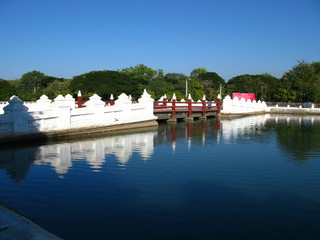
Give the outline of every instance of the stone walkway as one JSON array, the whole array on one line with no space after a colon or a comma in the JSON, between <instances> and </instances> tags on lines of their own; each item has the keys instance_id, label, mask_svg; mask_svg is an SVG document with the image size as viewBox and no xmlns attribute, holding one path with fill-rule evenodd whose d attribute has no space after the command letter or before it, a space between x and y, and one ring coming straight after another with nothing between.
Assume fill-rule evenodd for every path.
<instances>
[{"instance_id":1,"label":"stone walkway","mask_svg":"<svg viewBox=\"0 0 320 240\"><path fill-rule=\"evenodd\" d=\"M62 240L62 239L50 233L34 223L25 217L11 210L5 206L0 205L0 240Z\"/></svg>"}]
</instances>

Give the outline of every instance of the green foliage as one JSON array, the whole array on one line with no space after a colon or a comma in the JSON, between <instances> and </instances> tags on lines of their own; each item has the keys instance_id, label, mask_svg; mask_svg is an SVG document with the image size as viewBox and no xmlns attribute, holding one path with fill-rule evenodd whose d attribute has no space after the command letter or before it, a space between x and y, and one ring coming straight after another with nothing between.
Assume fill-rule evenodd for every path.
<instances>
[{"instance_id":1,"label":"green foliage","mask_svg":"<svg viewBox=\"0 0 320 240\"><path fill-rule=\"evenodd\" d=\"M177 98L180 99L185 98L186 88L186 83L187 79L189 79L186 75L178 73L169 73L165 75L165 81L167 84L172 86L170 90L172 89L172 92L176 93Z\"/></svg>"},{"instance_id":2,"label":"green foliage","mask_svg":"<svg viewBox=\"0 0 320 240\"><path fill-rule=\"evenodd\" d=\"M8 81L1 79L0 80L0 101L7 101L9 100L11 96L15 95L15 89L13 85Z\"/></svg>"},{"instance_id":3,"label":"green foliage","mask_svg":"<svg viewBox=\"0 0 320 240\"><path fill-rule=\"evenodd\" d=\"M174 92L174 85L171 83L169 83L164 80L160 80L162 79L158 80L155 80L149 83L148 87L147 85L148 93L150 89L150 91L154 93L153 94L154 99L158 99L162 97L165 93L166 94Z\"/></svg>"},{"instance_id":4,"label":"green foliage","mask_svg":"<svg viewBox=\"0 0 320 240\"><path fill-rule=\"evenodd\" d=\"M301 61L289 71L284 74L280 80L280 88L285 89L288 91L292 91L296 93L296 97L294 101L304 102L309 101L320 101L320 62L315 62L310 64L303 61Z\"/></svg>"},{"instance_id":5,"label":"green foliage","mask_svg":"<svg viewBox=\"0 0 320 240\"><path fill-rule=\"evenodd\" d=\"M53 87L58 84L58 82L64 82L64 80L65 79L48 76L38 71L32 71L22 75L20 79L14 84L16 89L16 92L19 97L24 100L31 100L35 101L36 100L43 94L48 94L48 96L55 98L57 96L54 96L56 89L51 89L49 88ZM53 82L56 82L56 83L52 85Z\"/></svg>"},{"instance_id":6,"label":"green foliage","mask_svg":"<svg viewBox=\"0 0 320 240\"><path fill-rule=\"evenodd\" d=\"M71 80L67 79L61 80L57 80L57 79L52 82L48 83L47 87L43 90L43 94L47 95L49 97L47 98L53 99L59 95L60 94L64 96L71 93L69 87Z\"/></svg>"},{"instance_id":7,"label":"green foliage","mask_svg":"<svg viewBox=\"0 0 320 240\"><path fill-rule=\"evenodd\" d=\"M194 79L198 79L200 76L201 75L205 74L207 72L206 68L196 68L195 70L194 68L190 74L190 77Z\"/></svg>"},{"instance_id":8,"label":"green foliage","mask_svg":"<svg viewBox=\"0 0 320 240\"><path fill-rule=\"evenodd\" d=\"M41 81L46 78L45 74L42 73L38 71L31 71L33 72L29 72L22 75L17 84L17 93L20 98L24 100L36 100L40 95L41 97L41 93L40 91L42 87Z\"/></svg>"},{"instance_id":9,"label":"green foliage","mask_svg":"<svg viewBox=\"0 0 320 240\"><path fill-rule=\"evenodd\" d=\"M267 101L271 101L275 99L275 94L277 94L278 84L278 79L269 74L251 75L247 74L245 75L241 75L233 78L228 81L227 86L227 91L230 96L233 92L251 93L255 93L257 99Z\"/></svg>"},{"instance_id":10,"label":"green foliage","mask_svg":"<svg viewBox=\"0 0 320 240\"><path fill-rule=\"evenodd\" d=\"M191 71L190 76L178 73L170 73L164 74L162 69L155 70L142 64L116 71L95 71L79 75L70 80L48 76L38 71L34 71L23 74L19 80L15 81L10 81L0 80L0 98L7 99L14 94L18 95L22 100L37 100L42 94L46 94L50 98L54 98L59 94L65 95L69 93L75 96L80 89L85 99L95 93L108 100L112 94L116 97L122 93L130 94L134 99L138 99L145 88L149 91L153 98L158 99L165 94L170 100L174 92L178 99L186 98L186 83L188 80L188 91L194 100L202 99L203 94L209 100L215 100L219 92L221 86L223 97L227 94L231 95L234 92L255 93L258 100L269 101L320 101L320 62L307 63L302 61L278 79L269 74L251 75L247 74L234 77L226 83L216 72L209 72L204 68L197 68Z\"/></svg>"},{"instance_id":11,"label":"green foliage","mask_svg":"<svg viewBox=\"0 0 320 240\"><path fill-rule=\"evenodd\" d=\"M135 80L131 78L126 74L122 72L112 71L94 71L73 77L70 86L71 91L76 94L80 89L84 98L89 98L90 94L95 93L104 99L109 99L111 94L112 94L116 97L123 93L130 95L135 99L139 98L142 93L141 86Z\"/></svg>"},{"instance_id":12,"label":"green foliage","mask_svg":"<svg viewBox=\"0 0 320 240\"><path fill-rule=\"evenodd\" d=\"M297 97L297 93L293 90L291 89L279 88L278 87L277 92L274 97L275 97L275 100L289 102L294 101L292 102L296 101Z\"/></svg>"},{"instance_id":13,"label":"green foliage","mask_svg":"<svg viewBox=\"0 0 320 240\"><path fill-rule=\"evenodd\" d=\"M201 100L204 94L203 88L205 87L201 84L202 83L196 80L191 80L189 86L190 86L189 89L189 93L190 93L193 100Z\"/></svg>"},{"instance_id":14,"label":"green foliage","mask_svg":"<svg viewBox=\"0 0 320 240\"><path fill-rule=\"evenodd\" d=\"M198 78L199 78L201 82L204 87L203 89L207 99L212 100L216 99L218 95L220 92L220 86L222 90L226 89L226 84L223 78L220 77L217 73L213 72L206 72L201 74L200 74Z\"/></svg>"},{"instance_id":15,"label":"green foliage","mask_svg":"<svg viewBox=\"0 0 320 240\"><path fill-rule=\"evenodd\" d=\"M132 67L122 69L120 72L124 73L128 75L130 79L134 80L137 84L139 83L145 85L146 85L156 77L158 72L157 71L142 64L139 64L134 67L130 66Z\"/></svg>"}]
</instances>

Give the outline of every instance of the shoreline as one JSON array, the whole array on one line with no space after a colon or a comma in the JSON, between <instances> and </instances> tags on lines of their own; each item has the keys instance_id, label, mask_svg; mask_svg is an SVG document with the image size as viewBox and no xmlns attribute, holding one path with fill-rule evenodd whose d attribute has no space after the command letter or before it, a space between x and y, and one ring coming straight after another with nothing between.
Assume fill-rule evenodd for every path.
<instances>
[{"instance_id":1,"label":"shoreline","mask_svg":"<svg viewBox=\"0 0 320 240\"><path fill-rule=\"evenodd\" d=\"M76 128L54 131L42 132L38 132L23 134L17 134L13 135L7 134L0 135L0 144L8 144L20 142L31 141L29 140L36 141L42 140L47 141L72 137L82 136L84 135L95 134L115 132L119 132L127 130L137 129L141 129L145 128L158 126L158 122L155 120L151 120L147 121L115 125L97 126L93 126L81 128Z\"/></svg>"}]
</instances>

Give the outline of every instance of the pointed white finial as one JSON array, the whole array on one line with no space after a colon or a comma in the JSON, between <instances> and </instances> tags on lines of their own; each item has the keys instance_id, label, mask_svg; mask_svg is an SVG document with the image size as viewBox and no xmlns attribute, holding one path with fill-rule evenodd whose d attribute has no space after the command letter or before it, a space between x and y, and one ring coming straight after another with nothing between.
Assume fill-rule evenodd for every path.
<instances>
[{"instance_id":1,"label":"pointed white finial","mask_svg":"<svg viewBox=\"0 0 320 240\"><path fill-rule=\"evenodd\" d=\"M206 101L204 100L206 100L206 96L204 94L202 100Z\"/></svg>"},{"instance_id":2,"label":"pointed white finial","mask_svg":"<svg viewBox=\"0 0 320 240\"><path fill-rule=\"evenodd\" d=\"M114 98L113 94L111 94L110 99L110 100L114 100Z\"/></svg>"},{"instance_id":3,"label":"pointed white finial","mask_svg":"<svg viewBox=\"0 0 320 240\"><path fill-rule=\"evenodd\" d=\"M79 89L78 94L77 96L80 97L82 96L81 91Z\"/></svg>"},{"instance_id":4,"label":"pointed white finial","mask_svg":"<svg viewBox=\"0 0 320 240\"><path fill-rule=\"evenodd\" d=\"M190 92L188 95L188 100L191 100L192 98Z\"/></svg>"},{"instance_id":5,"label":"pointed white finial","mask_svg":"<svg viewBox=\"0 0 320 240\"><path fill-rule=\"evenodd\" d=\"M176 94L174 92L172 98L174 100L176 100Z\"/></svg>"}]
</instances>

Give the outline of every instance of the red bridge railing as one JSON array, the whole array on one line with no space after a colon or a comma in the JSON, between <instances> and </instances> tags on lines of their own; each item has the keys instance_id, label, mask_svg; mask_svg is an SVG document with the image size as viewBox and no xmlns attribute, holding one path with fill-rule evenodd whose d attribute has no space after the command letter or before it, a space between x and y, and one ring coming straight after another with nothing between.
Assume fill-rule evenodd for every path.
<instances>
[{"instance_id":1,"label":"red bridge railing","mask_svg":"<svg viewBox=\"0 0 320 240\"><path fill-rule=\"evenodd\" d=\"M207 116L205 115L209 112L215 112L220 113L221 107L221 101L219 98L217 102L212 101L208 101L204 100L200 102L194 102L191 100L186 101L188 102L181 102L174 100L169 101L165 99L162 101L155 101L154 104L154 113L169 113L171 114L171 118L175 118L177 113L186 113L188 117L192 117L193 112L194 113L202 113L202 116Z\"/></svg>"}]
</instances>

